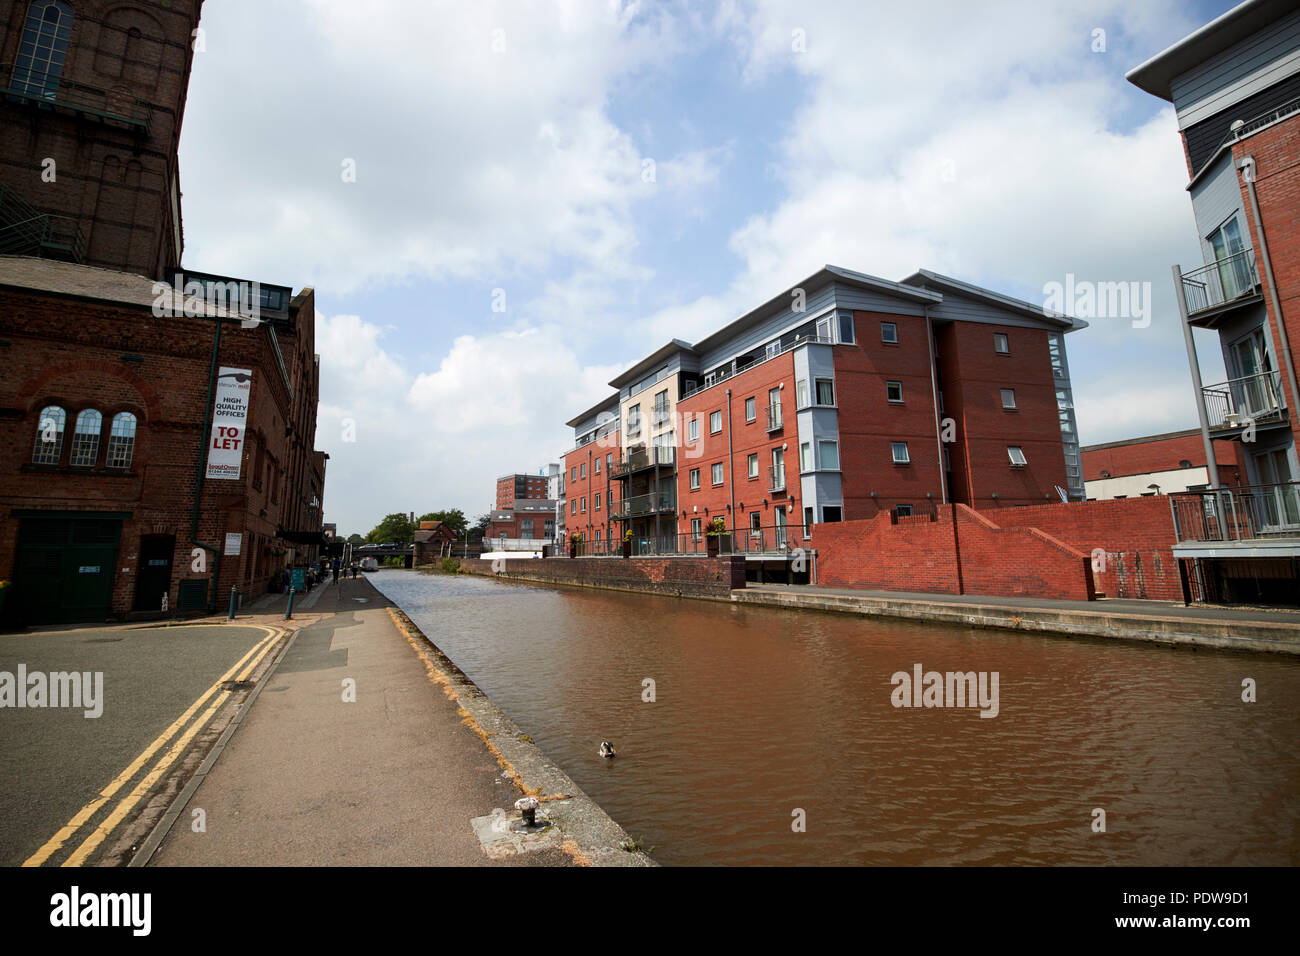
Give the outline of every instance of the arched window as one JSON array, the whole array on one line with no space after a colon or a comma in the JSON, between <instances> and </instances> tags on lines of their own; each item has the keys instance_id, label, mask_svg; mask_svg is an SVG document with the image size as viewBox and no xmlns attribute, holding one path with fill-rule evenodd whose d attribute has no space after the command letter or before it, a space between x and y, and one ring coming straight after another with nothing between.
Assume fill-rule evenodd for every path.
<instances>
[{"instance_id":1,"label":"arched window","mask_svg":"<svg viewBox=\"0 0 1300 956\"><path fill-rule=\"evenodd\" d=\"M58 464L61 458L66 420L65 410L58 406L48 406L41 410L38 420L36 440L32 461L36 464Z\"/></svg>"},{"instance_id":2,"label":"arched window","mask_svg":"<svg viewBox=\"0 0 1300 956\"><path fill-rule=\"evenodd\" d=\"M97 457L102 421L102 414L94 409L85 409L78 416L76 422L71 450L70 465L88 467L94 465Z\"/></svg>"},{"instance_id":3,"label":"arched window","mask_svg":"<svg viewBox=\"0 0 1300 956\"><path fill-rule=\"evenodd\" d=\"M17 91L49 100L55 100L67 50L73 19L73 11L70 5L59 0L35 0L30 5L15 64L11 87Z\"/></svg>"},{"instance_id":4,"label":"arched window","mask_svg":"<svg viewBox=\"0 0 1300 956\"><path fill-rule=\"evenodd\" d=\"M122 412L113 416L107 449L106 467L125 469L130 467L132 461L137 419L132 413Z\"/></svg>"}]
</instances>

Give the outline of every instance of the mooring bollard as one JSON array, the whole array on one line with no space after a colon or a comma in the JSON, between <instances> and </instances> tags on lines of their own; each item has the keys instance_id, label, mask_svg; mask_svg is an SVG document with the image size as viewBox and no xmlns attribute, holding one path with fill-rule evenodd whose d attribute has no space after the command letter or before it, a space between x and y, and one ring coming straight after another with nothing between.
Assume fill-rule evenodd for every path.
<instances>
[{"instance_id":1,"label":"mooring bollard","mask_svg":"<svg viewBox=\"0 0 1300 956\"><path fill-rule=\"evenodd\" d=\"M233 620L236 615L236 602L237 596L236 587L232 585L230 593L230 600L229 605L228 620Z\"/></svg>"},{"instance_id":2,"label":"mooring bollard","mask_svg":"<svg viewBox=\"0 0 1300 956\"><path fill-rule=\"evenodd\" d=\"M539 803L537 799L533 797L525 797L516 801L515 805L516 809L521 810L523 826L527 828L533 828L537 826L535 816Z\"/></svg>"},{"instance_id":3,"label":"mooring bollard","mask_svg":"<svg viewBox=\"0 0 1300 956\"><path fill-rule=\"evenodd\" d=\"M288 599L286 611L284 619L289 621L292 617L292 613L294 596L294 590L291 585L288 594Z\"/></svg>"}]
</instances>

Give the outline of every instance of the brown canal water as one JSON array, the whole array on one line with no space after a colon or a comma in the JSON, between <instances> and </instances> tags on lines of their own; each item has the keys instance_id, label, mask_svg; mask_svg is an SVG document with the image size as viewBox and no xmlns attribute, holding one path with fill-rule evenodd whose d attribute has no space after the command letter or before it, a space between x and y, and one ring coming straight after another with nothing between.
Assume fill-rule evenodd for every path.
<instances>
[{"instance_id":1,"label":"brown canal water","mask_svg":"<svg viewBox=\"0 0 1300 956\"><path fill-rule=\"evenodd\" d=\"M383 570L370 578L587 793L664 864L959 864L1294 865L1300 861L1300 661L1287 658L894 622L618 592L537 587L474 577ZM979 708L894 707L892 674L924 670L998 673L998 715L984 719ZM609 761L596 755L601 739L613 741L619 756ZM1257 703L1242 702L1242 681L1256 681ZM1095 807L1105 810L1105 832L1093 832ZM655 702L643 702L644 679L654 680ZM801 809L807 829L793 829Z\"/></svg>"}]
</instances>

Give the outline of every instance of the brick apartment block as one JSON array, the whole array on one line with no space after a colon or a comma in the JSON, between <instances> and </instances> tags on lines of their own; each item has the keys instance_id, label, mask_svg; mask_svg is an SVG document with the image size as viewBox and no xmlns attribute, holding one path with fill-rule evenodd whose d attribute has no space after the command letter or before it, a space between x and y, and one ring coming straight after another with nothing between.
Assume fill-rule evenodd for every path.
<instances>
[{"instance_id":1,"label":"brick apartment block","mask_svg":"<svg viewBox=\"0 0 1300 956\"><path fill-rule=\"evenodd\" d=\"M882 513L932 515L942 503L959 502L981 510L1057 501L1062 489L1081 501L1083 489L1063 336L1085 324L933 272L919 272L898 283L829 265L696 344L672 340L610 382L618 392L570 421L576 444L565 456L570 531L589 527L603 541L619 540L630 530L640 552L681 550L720 517L728 530L768 542L808 541L815 524L870 518Z\"/></svg>"}]
</instances>

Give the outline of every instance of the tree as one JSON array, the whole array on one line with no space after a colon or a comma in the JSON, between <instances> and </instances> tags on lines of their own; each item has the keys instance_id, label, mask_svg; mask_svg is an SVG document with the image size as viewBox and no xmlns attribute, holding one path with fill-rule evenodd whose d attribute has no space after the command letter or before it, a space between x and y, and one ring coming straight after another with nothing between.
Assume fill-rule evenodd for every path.
<instances>
[{"instance_id":1,"label":"tree","mask_svg":"<svg viewBox=\"0 0 1300 956\"><path fill-rule=\"evenodd\" d=\"M366 542L378 544L393 543L402 546L408 545L413 537L414 529L407 515L400 513L394 513L388 515L373 529L366 536Z\"/></svg>"},{"instance_id":2,"label":"tree","mask_svg":"<svg viewBox=\"0 0 1300 956\"><path fill-rule=\"evenodd\" d=\"M346 538L347 543L356 546L363 544L367 541L361 534L353 533Z\"/></svg>"},{"instance_id":3,"label":"tree","mask_svg":"<svg viewBox=\"0 0 1300 956\"><path fill-rule=\"evenodd\" d=\"M486 536L491 522L491 514L483 514L476 519L474 524L471 528L471 540L481 540Z\"/></svg>"},{"instance_id":4,"label":"tree","mask_svg":"<svg viewBox=\"0 0 1300 956\"><path fill-rule=\"evenodd\" d=\"M467 526L467 520L463 512L459 509L450 509L444 511L430 512L420 516L419 521L440 521L458 537L463 535Z\"/></svg>"}]
</instances>

